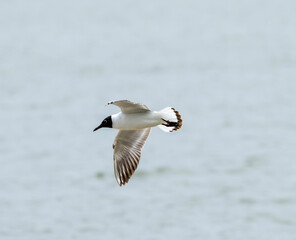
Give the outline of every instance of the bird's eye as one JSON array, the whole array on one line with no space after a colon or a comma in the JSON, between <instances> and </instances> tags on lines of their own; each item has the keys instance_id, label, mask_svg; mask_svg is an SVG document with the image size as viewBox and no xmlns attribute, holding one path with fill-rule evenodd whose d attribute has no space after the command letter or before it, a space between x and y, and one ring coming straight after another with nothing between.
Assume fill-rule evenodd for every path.
<instances>
[{"instance_id":1,"label":"bird's eye","mask_svg":"<svg viewBox=\"0 0 296 240\"><path fill-rule=\"evenodd\" d=\"M102 121L105 123L108 121L106 120Z\"/></svg>"}]
</instances>

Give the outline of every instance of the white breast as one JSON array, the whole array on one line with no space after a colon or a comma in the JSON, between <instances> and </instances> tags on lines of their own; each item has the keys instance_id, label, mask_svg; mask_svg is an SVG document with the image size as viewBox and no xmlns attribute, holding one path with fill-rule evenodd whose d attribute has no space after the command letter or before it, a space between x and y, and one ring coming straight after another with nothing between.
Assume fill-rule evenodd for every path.
<instances>
[{"instance_id":1,"label":"white breast","mask_svg":"<svg viewBox=\"0 0 296 240\"><path fill-rule=\"evenodd\" d=\"M127 130L133 130L147 128L156 126L162 123L161 115L158 112L154 111L149 111L147 112L141 113L125 114L121 112L113 115L111 116L113 125L112 127L116 129Z\"/></svg>"}]
</instances>

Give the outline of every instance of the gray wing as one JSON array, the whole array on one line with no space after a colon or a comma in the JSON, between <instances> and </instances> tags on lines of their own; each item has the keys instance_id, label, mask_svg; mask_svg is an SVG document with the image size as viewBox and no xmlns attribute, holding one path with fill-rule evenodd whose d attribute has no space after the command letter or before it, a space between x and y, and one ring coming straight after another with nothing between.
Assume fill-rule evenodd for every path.
<instances>
[{"instance_id":1,"label":"gray wing","mask_svg":"<svg viewBox=\"0 0 296 240\"><path fill-rule=\"evenodd\" d=\"M119 107L123 113L137 113L150 111L150 110L146 105L138 103L134 103L128 100L120 100L118 101L113 101L108 103L108 105L111 104L115 105Z\"/></svg>"},{"instance_id":2,"label":"gray wing","mask_svg":"<svg viewBox=\"0 0 296 240\"><path fill-rule=\"evenodd\" d=\"M141 155L141 151L148 136L150 132L150 128L147 128L139 130L120 130L116 137L113 145L114 151L114 156L113 154L114 162L114 170L115 176L117 181L120 186L126 184L136 169L138 165Z\"/></svg>"}]
</instances>

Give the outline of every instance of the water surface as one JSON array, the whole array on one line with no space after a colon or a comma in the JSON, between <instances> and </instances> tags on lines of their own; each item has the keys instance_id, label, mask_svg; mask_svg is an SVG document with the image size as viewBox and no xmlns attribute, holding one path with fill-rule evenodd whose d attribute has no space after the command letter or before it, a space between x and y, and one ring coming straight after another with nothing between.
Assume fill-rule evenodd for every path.
<instances>
[{"instance_id":1,"label":"water surface","mask_svg":"<svg viewBox=\"0 0 296 240\"><path fill-rule=\"evenodd\" d=\"M291 240L295 239L296 192L295 133L296 127L295 66L296 62L295 1L166 1L149 2L130 1L120 2L84 1L16 1L1 2L0 15L0 97L0 162L0 239L176 239ZM144 103L152 109L158 110L171 105L182 114L184 126L177 133L165 134L157 128L153 129L144 149L139 167L127 186L119 188L113 174L112 144L117 131L108 129L93 133L93 129L107 116L119 110L114 106L103 107L110 100L128 99Z\"/></svg>"}]
</instances>

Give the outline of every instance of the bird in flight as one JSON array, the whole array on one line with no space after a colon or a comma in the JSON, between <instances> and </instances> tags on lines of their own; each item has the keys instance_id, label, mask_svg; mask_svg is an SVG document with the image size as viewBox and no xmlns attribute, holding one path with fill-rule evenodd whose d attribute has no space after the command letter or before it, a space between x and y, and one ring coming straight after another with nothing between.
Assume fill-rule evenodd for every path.
<instances>
[{"instance_id":1,"label":"bird in flight","mask_svg":"<svg viewBox=\"0 0 296 240\"><path fill-rule=\"evenodd\" d=\"M93 130L95 131L101 128L109 128L120 129L114 141L113 146L114 152L113 156L114 162L114 171L117 182L121 186L126 184L137 168L141 155L141 151L150 132L151 127L157 126L166 132L172 132L182 128L182 121L181 116L178 111L171 107L167 107L159 111L152 111L145 105L138 103L134 103L127 100L111 101L107 105L112 104L118 106L121 110L121 112L112 115L105 118L100 125Z\"/></svg>"}]
</instances>

